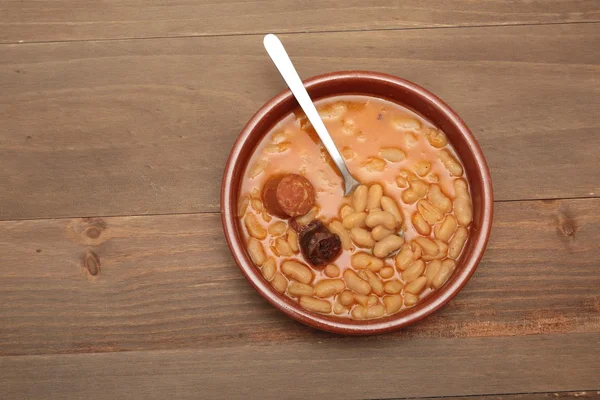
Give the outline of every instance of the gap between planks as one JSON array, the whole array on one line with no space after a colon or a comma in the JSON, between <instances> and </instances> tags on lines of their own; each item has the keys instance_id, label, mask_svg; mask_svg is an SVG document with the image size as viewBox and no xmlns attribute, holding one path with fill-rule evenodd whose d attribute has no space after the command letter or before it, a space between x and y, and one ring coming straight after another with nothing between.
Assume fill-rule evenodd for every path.
<instances>
[{"instance_id":1,"label":"gap between planks","mask_svg":"<svg viewBox=\"0 0 600 400\"><path fill-rule=\"evenodd\" d=\"M319 30L277 31L267 31L255 33L234 33L212 34L181 35L165 36L151 36L147 37L135 36L119 38L77 39L68 40L28 41L19 40L15 41L0 42L0 47L8 45L12 46L17 45L40 44L70 43L91 42L112 42L169 39L198 38L231 37L261 36L272 33L284 36L304 34L325 34L348 33L398 31L428 30L451 29L488 28L529 26L566 25L595 24L600 23L600 19L591 21L555 22L523 23L489 24L458 25L454 26L425 26L419 27L385 28L353 29L331 30Z\"/></svg>"},{"instance_id":2,"label":"gap between planks","mask_svg":"<svg viewBox=\"0 0 600 400\"><path fill-rule=\"evenodd\" d=\"M4 222L27 221L59 220L66 219L89 218L109 218L132 217L145 217L166 216L189 215L220 214L220 211L192 211L188 212L177 212L157 213L135 214L122 214L100 215L88 215L66 216L49 217L29 218L0 219L0 223ZM572 197L548 198L505 199L503 200L494 200L494 204L521 202L555 201L576 200L592 200L600 198L600 196L576 196Z\"/></svg>"}]
</instances>

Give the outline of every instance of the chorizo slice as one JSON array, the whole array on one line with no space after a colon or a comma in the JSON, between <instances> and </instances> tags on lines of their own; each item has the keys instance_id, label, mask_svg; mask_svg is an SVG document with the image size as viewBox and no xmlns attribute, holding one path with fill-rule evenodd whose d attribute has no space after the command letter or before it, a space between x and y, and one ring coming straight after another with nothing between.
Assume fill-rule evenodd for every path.
<instances>
[{"instance_id":1,"label":"chorizo slice","mask_svg":"<svg viewBox=\"0 0 600 400\"><path fill-rule=\"evenodd\" d=\"M315 204L315 193L314 188L308 179L301 175L295 174L289 174L281 176L273 177L264 185L262 193L263 202L268 212L273 215L283 218L302 216L309 212Z\"/></svg>"}]
</instances>

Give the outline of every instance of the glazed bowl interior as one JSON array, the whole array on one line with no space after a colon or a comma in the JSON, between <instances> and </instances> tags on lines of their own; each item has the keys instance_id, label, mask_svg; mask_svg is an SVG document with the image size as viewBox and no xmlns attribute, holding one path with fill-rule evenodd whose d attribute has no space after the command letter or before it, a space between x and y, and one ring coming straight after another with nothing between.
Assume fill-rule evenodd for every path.
<instances>
[{"instance_id":1,"label":"glazed bowl interior","mask_svg":"<svg viewBox=\"0 0 600 400\"><path fill-rule=\"evenodd\" d=\"M343 334L370 334L391 331L418 321L440 308L459 292L473 273L483 254L490 233L493 210L492 187L488 168L480 148L472 134L461 119L441 100L426 90L406 80L383 74L359 71L333 73L312 78L304 83L314 101L328 97L346 94L358 94L377 97L393 101L411 109L430 121L444 132L464 165L470 186L473 205L473 220L465 247L457 262L457 266L451 277L445 285L422 300L414 307L384 318L369 320L357 320L317 314L304 309L296 302L274 290L270 284L264 280L258 267L253 264L246 250L240 224L237 216L239 192L244 171L256 147L267 133L285 116L299 107L289 89L284 91L265 104L248 122L234 145L225 169L222 186L221 201L222 220L226 238L236 263L254 288L273 305L292 318L316 328Z\"/></svg>"}]
</instances>

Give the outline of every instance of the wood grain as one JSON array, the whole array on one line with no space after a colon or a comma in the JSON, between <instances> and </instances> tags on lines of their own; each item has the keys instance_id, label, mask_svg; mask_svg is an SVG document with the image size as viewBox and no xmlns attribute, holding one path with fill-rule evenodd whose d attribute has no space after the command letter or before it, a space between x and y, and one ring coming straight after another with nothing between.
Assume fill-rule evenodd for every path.
<instances>
[{"instance_id":1,"label":"wood grain","mask_svg":"<svg viewBox=\"0 0 600 400\"><path fill-rule=\"evenodd\" d=\"M417 325L393 334L358 339L341 337L313 330L289 319L267 303L250 287L233 262L222 235L219 214L18 221L0 223L0 249L2 269L0 276L0 355L18 355L196 348L236 347L248 342L257 347L277 343L337 343L402 342L406 339L514 336L559 333L600 333L600 247L597 240L600 235L600 198L584 200L497 203L492 237L482 263L465 289L445 308Z\"/></svg>"},{"instance_id":2,"label":"wood grain","mask_svg":"<svg viewBox=\"0 0 600 400\"><path fill-rule=\"evenodd\" d=\"M251 343L234 347L193 349L177 351L139 352L43 356L0 357L0 389L7 399L30 398L159 399L169 398L186 399L305 399L309 398L338 399L377 399L398 397L484 394L512 392L531 392L543 390L570 390L597 385L600 372L600 335L582 334L531 336L512 338L420 339L391 342L384 338L369 341L354 339L347 343L336 340L320 343L313 339L296 344L269 343L268 347Z\"/></svg>"},{"instance_id":3,"label":"wood grain","mask_svg":"<svg viewBox=\"0 0 600 400\"><path fill-rule=\"evenodd\" d=\"M600 8L595 0L506 1L502 0L475 2L460 0L424 0L408 2L399 2L392 0L362 0L256 1L225 0L217 2L206 0L176 0L167 2L134 0L80 1L76 3L64 0L42 0L31 2L9 0L3 2L0 12L0 42L18 42L134 38L272 33L412 28L487 25L503 25L600 21Z\"/></svg>"},{"instance_id":4,"label":"wood grain","mask_svg":"<svg viewBox=\"0 0 600 400\"><path fill-rule=\"evenodd\" d=\"M245 122L264 102L285 87L265 53L259 36L188 38L152 40L11 45L0 45L0 219L205 212L218 210L220 180L229 149ZM600 106L600 74L599 24L474 28L293 35L282 37L302 76L306 77L335 70L352 69L376 70L402 76L427 87L449 103L469 124L483 148L492 171L496 200L509 200L599 196L600 170L597 166L599 142L597 110ZM524 50L515 51L515 42Z\"/></svg>"}]
</instances>

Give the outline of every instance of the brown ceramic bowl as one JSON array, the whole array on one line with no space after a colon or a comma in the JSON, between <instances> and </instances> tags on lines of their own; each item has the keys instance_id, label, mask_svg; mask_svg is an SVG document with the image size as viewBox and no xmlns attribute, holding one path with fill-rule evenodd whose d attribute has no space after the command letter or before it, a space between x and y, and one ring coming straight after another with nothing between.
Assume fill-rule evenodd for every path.
<instances>
[{"instance_id":1,"label":"brown ceramic bowl","mask_svg":"<svg viewBox=\"0 0 600 400\"><path fill-rule=\"evenodd\" d=\"M340 94L364 94L383 98L396 102L414 110L443 130L461 159L466 170L472 194L474 217L467 242L453 274L447 283L439 290L435 291L414 307L384 318L360 321L312 313L300 307L298 303L275 291L269 283L264 280L258 268L252 263L246 250L237 215L239 190L244 170L255 148L260 141L279 120L299 106L290 91L286 90L273 98L260 108L243 129L233 147L226 165L222 182L221 203L222 221L226 238L236 263L248 280L265 299L288 316L315 328L342 334L372 334L392 331L416 322L435 312L451 300L467 282L475 270L483 255L490 233L493 214L493 201L491 177L483 154L475 138L460 117L446 104L430 92L415 84L400 78L379 73L362 71L333 72L306 80L305 85L313 100Z\"/></svg>"}]
</instances>

